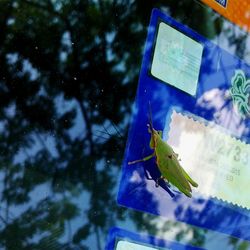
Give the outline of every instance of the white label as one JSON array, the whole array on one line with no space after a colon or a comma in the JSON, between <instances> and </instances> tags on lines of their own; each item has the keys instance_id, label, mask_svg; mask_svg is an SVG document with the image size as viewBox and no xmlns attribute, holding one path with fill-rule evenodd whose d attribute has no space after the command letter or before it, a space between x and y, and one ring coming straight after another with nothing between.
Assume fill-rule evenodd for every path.
<instances>
[{"instance_id":1,"label":"white label","mask_svg":"<svg viewBox=\"0 0 250 250\"><path fill-rule=\"evenodd\" d=\"M157 78L188 93L192 95L196 94L198 80L200 69L202 55L203 49L203 45L192 39L182 33L162 22L159 25L159 26L155 49L152 63L151 74Z\"/></svg>"},{"instance_id":2,"label":"white label","mask_svg":"<svg viewBox=\"0 0 250 250\"><path fill-rule=\"evenodd\" d=\"M227 134L218 127L210 125L206 125L200 122L196 121L189 117L173 111L171 118L168 143L170 144L181 159L181 165L199 185L196 190L200 193L210 197L215 197L222 200L245 208L250 209L250 191L249 187L250 179L250 145L234 138Z\"/></svg>"}]
</instances>

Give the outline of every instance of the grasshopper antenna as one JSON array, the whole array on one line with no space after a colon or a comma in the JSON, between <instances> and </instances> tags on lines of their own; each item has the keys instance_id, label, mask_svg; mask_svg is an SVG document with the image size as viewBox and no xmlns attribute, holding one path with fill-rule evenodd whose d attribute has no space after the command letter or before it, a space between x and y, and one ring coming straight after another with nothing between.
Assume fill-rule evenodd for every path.
<instances>
[{"instance_id":1,"label":"grasshopper antenna","mask_svg":"<svg viewBox=\"0 0 250 250\"><path fill-rule=\"evenodd\" d=\"M149 108L149 114L148 112L149 124L148 125L150 132L153 131L153 127L152 116L152 112L150 100L148 104Z\"/></svg>"}]
</instances>

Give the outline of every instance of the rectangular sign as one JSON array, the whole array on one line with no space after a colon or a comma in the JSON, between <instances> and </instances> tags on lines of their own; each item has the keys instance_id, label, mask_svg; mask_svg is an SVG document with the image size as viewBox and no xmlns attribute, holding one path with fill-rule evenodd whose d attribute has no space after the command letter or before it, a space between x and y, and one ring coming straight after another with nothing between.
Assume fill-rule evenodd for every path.
<instances>
[{"instance_id":1,"label":"rectangular sign","mask_svg":"<svg viewBox=\"0 0 250 250\"><path fill-rule=\"evenodd\" d=\"M158 10L154 10L151 18L141 71L134 111L125 154L118 196L118 203L124 206L191 224L196 226L218 231L250 241L250 236L245 228L250 228L250 193L249 188L250 170L250 66L243 61L212 43L186 26L166 15ZM153 132L155 137L151 140Z\"/></svg>"}]
</instances>

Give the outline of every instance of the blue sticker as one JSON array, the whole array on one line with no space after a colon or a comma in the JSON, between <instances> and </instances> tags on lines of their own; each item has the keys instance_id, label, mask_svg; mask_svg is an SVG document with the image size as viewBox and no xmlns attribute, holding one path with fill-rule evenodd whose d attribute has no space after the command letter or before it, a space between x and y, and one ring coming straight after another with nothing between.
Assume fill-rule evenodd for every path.
<instances>
[{"instance_id":1,"label":"blue sticker","mask_svg":"<svg viewBox=\"0 0 250 250\"><path fill-rule=\"evenodd\" d=\"M216 2L225 8L226 8L227 4L227 0L215 0Z\"/></svg>"},{"instance_id":2,"label":"blue sticker","mask_svg":"<svg viewBox=\"0 0 250 250\"><path fill-rule=\"evenodd\" d=\"M247 230L250 226L250 192L249 188L250 170L250 79L250 67L243 61L222 49L187 27L156 9L152 13L143 59L134 111L124 158L118 198L118 203L124 206L191 224L196 226L218 231L250 241L250 236ZM171 146L167 150L158 148L155 152L154 139L149 146L152 130L151 125L159 132L159 137ZM171 167L175 169L168 170Z\"/></svg>"},{"instance_id":3,"label":"blue sticker","mask_svg":"<svg viewBox=\"0 0 250 250\"><path fill-rule=\"evenodd\" d=\"M200 248L188 245L166 240L143 234L139 234L127 231L123 229L114 227L110 230L105 250L160 250L202 250L202 248Z\"/></svg>"}]
</instances>

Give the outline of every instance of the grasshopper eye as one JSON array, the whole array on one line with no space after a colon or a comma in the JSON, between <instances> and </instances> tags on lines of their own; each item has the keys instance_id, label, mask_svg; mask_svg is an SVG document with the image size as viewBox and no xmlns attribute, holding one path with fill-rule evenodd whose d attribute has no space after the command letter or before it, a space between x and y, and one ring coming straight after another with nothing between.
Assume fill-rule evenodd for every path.
<instances>
[{"instance_id":1,"label":"grasshopper eye","mask_svg":"<svg viewBox=\"0 0 250 250\"><path fill-rule=\"evenodd\" d=\"M157 132L160 137L162 137L162 132L163 131L159 130Z\"/></svg>"},{"instance_id":2,"label":"grasshopper eye","mask_svg":"<svg viewBox=\"0 0 250 250\"><path fill-rule=\"evenodd\" d=\"M150 127L150 124L147 124L149 134L150 133L152 133L152 131Z\"/></svg>"}]
</instances>

